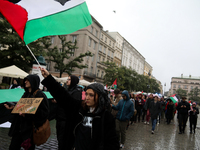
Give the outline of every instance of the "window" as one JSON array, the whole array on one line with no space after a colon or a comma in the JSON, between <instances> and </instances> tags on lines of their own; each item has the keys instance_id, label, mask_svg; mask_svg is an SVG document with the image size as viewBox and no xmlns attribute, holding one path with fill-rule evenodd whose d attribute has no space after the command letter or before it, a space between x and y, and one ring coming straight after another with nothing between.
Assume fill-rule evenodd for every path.
<instances>
[{"instance_id":1,"label":"window","mask_svg":"<svg viewBox=\"0 0 200 150\"><path fill-rule=\"evenodd\" d=\"M55 43L54 42L55 37L51 37L51 44Z\"/></svg>"},{"instance_id":2,"label":"window","mask_svg":"<svg viewBox=\"0 0 200 150\"><path fill-rule=\"evenodd\" d=\"M95 51L96 46L96 42L94 42L93 48Z\"/></svg>"},{"instance_id":3,"label":"window","mask_svg":"<svg viewBox=\"0 0 200 150\"><path fill-rule=\"evenodd\" d=\"M46 71L50 71L50 68L51 62L48 62L47 65L46 69L48 70Z\"/></svg>"},{"instance_id":4,"label":"window","mask_svg":"<svg viewBox=\"0 0 200 150\"><path fill-rule=\"evenodd\" d=\"M110 46L111 44L111 39L109 44Z\"/></svg>"},{"instance_id":5,"label":"window","mask_svg":"<svg viewBox=\"0 0 200 150\"><path fill-rule=\"evenodd\" d=\"M86 59L89 60L89 56L86 56Z\"/></svg>"},{"instance_id":6,"label":"window","mask_svg":"<svg viewBox=\"0 0 200 150\"><path fill-rule=\"evenodd\" d=\"M92 57L92 63L94 60L94 54Z\"/></svg>"},{"instance_id":7,"label":"window","mask_svg":"<svg viewBox=\"0 0 200 150\"><path fill-rule=\"evenodd\" d=\"M107 42L107 37L105 37L105 42Z\"/></svg>"},{"instance_id":8,"label":"window","mask_svg":"<svg viewBox=\"0 0 200 150\"><path fill-rule=\"evenodd\" d=\"M114 53L112 51L112 59L114 57Z\"/></svg>"},{"instance_id":9,"label":"window","mask_svg":"<svg viewBox=\"0 0 200 150\"><path fill-rule=\"evenodd\" d=\"M95 34L97 38L98 36L98 31L96 29L96 33Z\"/></svg>"},{"instance_id":10,"label":"window","mask_svg":"<svg viewBox=\"0 0 200 150\"><path fill-rule=\"evenodd\" d=\"M103 61L104 63L105 59L103 56Z\"/></svg>"},{"instance_id":11,"label":"window","mask_svg":"<svg viewBox=\"0 0 200 150\"><path fill-rule=\"evenodd\" d=\"M185 84L184 89L187 89L187 86Z\"/></svg>"},{"instance_id":12,"label":"window","mask_svg":"<svg viewBox=\"0 0 200 150\"><path fill-rule=\"evenodd\" d=\"M70 56L74 56L75 49L73 49L71 50L72 54L71 52Z\"/></svg>"},{"instance_id":13,"label":"window","mask_svg":"<svg viewBox=\"0 0 200 150\"><path fill-rule=\"evenodd\" d=\"M100 71L99 69L97 72L97 77L99 77Z\"/></svg>"},{"instance_id":14,"label":"window","mask_svg":"<svg viewBox=\"0 0 200 150\"><path fill-rule=\"evenodd\" d=\"M102 51L102 45L100 43L99 50L100 51Z\"/></svg>"},{"instance_id":15,"label":"window","mask_svg":"<svg viewBox=\"0 0 200 150\"><path fill-rule=\"evenodd\" d=\"M60 47L59 52L62 53L62 48L61 49Z\"/></svg>"},{"instance_id":16,"label":"window","mask_svg":"<svg viewBox=\"0 0 200 150\"><path fill-rule=\"evenodd\" d=\"M108 56L110 56L110 51L108 49Z\"/></svg>"},{"instance_id":17,"label":"window","mask_svg":"<svg viewBox=\"0 0 200 150\"><path fill-rule=\"evenodd\" d=\"M101 60L101 56L99 56L98 61L99 63Z\"/></svg>"},{"instance_id":18,"label":"window","mask_svg":"<svg viewBox=\"0 0 200 150\"><path fill-rule=\"evenodd\" d=\"M181 88L180 84L179 86L178 84L178 88Z\"/></svg>"},{"instance_id":19,"label":"window","mask_svg":"<svg viewBox=\"0 0 200 150\"><path fill-rule=\"evenodd\" d=\"M91 41L92 41L90 37L89 39L88 46L91 46Z\"/></svg>"},{"instance_id":20,"label":"window","mask_svg":"<svg viewBox=\"0 0 200 150\"><path fill-rule=\"evenodd\" d=\"M176 85L174 85L173 88L176 88Z\"/></svg>"},{"instance_id":21,"label":"window","mask_svg":"<svg viewBox=\"0 0 200 150\"><path fill-rule=\"evenodd\" d=\"M91 33L93 33L93 27L91 25Z\"/></svg>"},{"instance_id":22,"label":"window","mask_svg":"<svg viewBox=\"0 0 200 150\"><path fill-rule=\"evenodd\" d=\"M101 36L101 39L103 39L103 33Z\"/></svg>"},{"instance_id":23,"label":"window","mask_svg":"<svg viewBox=\"0 0 200 150\"><path fill-rule=\"evenodd\" d=\"M93 67L91 65L91 74L93 71Z\"/></svg>"},{"instance_id":24,"label":"window","mask_svg":"<svg viewBox=\"0 0 200 150\"><path fill-rule=\"evenodd\" d=\"M72 37L72 43L74 43L77 38L76 34L75 36L74 34Z\"/></svg>"},{"instance_id":25,"label":"window","mask_svg":"<svg viewBox=\"0 0 200 150\"><path fill-rule=\"evenodd\" d=\"M193 86L191 86L191 91L193 88Z\"/></svg>"},{"instance_id":26,"label":"window","mask_svg":"<svg viewBox=\"0 0 200 150\"><path fill-rule=\"evenodd\" d=\"M104 53L106 53L106 47L104 47Z\"/></svg>"},{"instance_id":27,"label":"window","mask_svg":"<svg viewBox=\"0 0 200 150\"><path fill-rule=\"evenodd\" d=\"M105 77L104 76L104 71L102 71L101 78Z\"/></svg>"}]
</instances>

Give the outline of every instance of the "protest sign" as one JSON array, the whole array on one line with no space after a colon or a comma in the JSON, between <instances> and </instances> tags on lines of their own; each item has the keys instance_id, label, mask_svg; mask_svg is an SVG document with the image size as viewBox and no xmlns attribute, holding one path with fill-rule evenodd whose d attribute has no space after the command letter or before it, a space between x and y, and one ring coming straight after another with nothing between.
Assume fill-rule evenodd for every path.
<instances>
[{"instance_id":1,"label":"protest sign","mask_svg":"<svg viewBox=\"0 0 200 150\"><path fill-rule=\"evenodd\" d=\"M21 98L16 105L12 111L12 113L20 113L31 114L35 114L40 104L43 99L44 98Z\"/></svg>"}]
</instances>

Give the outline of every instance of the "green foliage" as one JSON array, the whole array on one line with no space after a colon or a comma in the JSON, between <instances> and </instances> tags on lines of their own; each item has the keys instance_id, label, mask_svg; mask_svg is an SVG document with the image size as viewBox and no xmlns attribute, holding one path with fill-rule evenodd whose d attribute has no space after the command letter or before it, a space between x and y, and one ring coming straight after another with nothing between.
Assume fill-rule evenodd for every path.
<instances>
[{"instance_id":1,"label":"green foliage","mask_svg":"<svg viewBox=\"0 0 200 150\"><path fill-rule=\"evenodd\" d=\"M112 84L117 77L117 87L122 90L135 91L139 91L150 92L154 93L157 92L159 93L160 91L159 86L155 79L149 79L149 77L143 75L139 75L136 71L130 68L127 68L123 66L119 67L116 66L115 63L104 62L104 63L107 67L107 69L105 69L104 83L108 85L112 85Z\"/></svg>"},{"instance_id":2,"label":"green foliage","mask_svg":"<svg viewBox=\"0 0 200 150\"><path fill-rule=\"evenodd\" d=\"M88 66L80 63L84 62L83 61L83 58L87 56L92 56L91 52L87 52L83 54L81 54L77 57L73 58L75 59L70 59L72 54L73 56L75 51L75 50L79 48L77 46L76 48L77 42L76 40L73 44L71 41L66 42L66 38L63 36L58 36L61 41L61 44L62 46L60 50L56 45L54 48L50 48L50 40L46 41L46 39L43 43L44 46L47 51L47 55L48 57L47 61L51 62L49 61L55 62L55 64L54 68L60 71L60 77L62 77L62 74L65 72L71 75L72 72L75 71L75 68L79 68L80 69L85 68ZM65 64L65 60L68 60L67 64L66 62Z\"/></svg>"},{"instance_id":3,"label":"green foliage","mask_svg":"<svg viewBox=\"0 0 200 150\"><path fill-rule=\"evenodd\" d=\"M185 96L187 96L187 91L186 91L181 88L180 88L176 90L176 94L180 96L180 97Z\"/></svg>"},{"instance_id":4,"label":"green foliage","mask_svg":"<svg viewBox=\"0 0 200 150\"><path fill-rule=\"evenodd\" d=\"M188 95L189 96L189 100L191 100L199 103L200 101L200 97L199 96L200 92L200 88L199 90L198 87L194 87L196 88L192 89Z\"/></svg>"},{"instance_id":5,"label":"green foliage","mask_svg":"<svg viewBox=\"0 0 200 150\"><path fill-rule=\"evenodd\" d=\"M29 72L32 67L32 66L34 59L24 43L19 36L12 27L2 15L0 12L0 49L1 47L0 54L0 68L9 66L14 65L18 66L18 67L27 72ZM44 56L45 55L42 45L40 44L40 40L37 40L37 41L30 43L29 46L32 51L35 55L36 56L42 55Z\"/></svg>"}]
</instances>

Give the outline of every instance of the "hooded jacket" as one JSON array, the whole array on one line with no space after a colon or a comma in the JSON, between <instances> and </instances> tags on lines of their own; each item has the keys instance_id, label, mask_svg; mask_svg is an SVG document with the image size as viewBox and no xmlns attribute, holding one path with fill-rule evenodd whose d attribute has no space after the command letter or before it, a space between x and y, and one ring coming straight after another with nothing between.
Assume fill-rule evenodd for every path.
<instances>
[{"instance_id":1,"label":"hooded jacket","mask_svg":"<svg viewBox=\"0 0 200 150\"><path fill-rule=\"evenodd\" d=\"M20 133L24 141L25 140L29 138L32 138L33 124L33 122L37 129L39 127L47 120L49 113L49 106L48 101L46 96L43 92L39 90L35 95L35 97L33 94L35 91L39 89L40 80L38 75L28 75L24 80L24 84L25 86L25 81L26 79L30 82L32 91L30 93L26 87L24 89L25 91L22 97L23 98L34 98L32 97L39 98L43 98L43 99L38 108L35 114L25 114L25 117L21 116L18 114L14 114L14 118L9 132L9 136L13 136Z\"/></svg>"},{"instance_id":2,"label":"hooded jacket","mask_svg":"<svg viewBox=\"0 0 200 150\"><path fill-rule=\"evenodd\" d=\"M131 120L129 119L133 116L134 112L134 105L132 101L131 101L129 96L128 91L124 90L122 93L122 94L126 95L126 99L121 99L119 102L116 106L112 105L112 107L114 110L118 110L118 112L116 116L117 119L121 121Z\"/></svg>"},{"instance_id":3,"label":"hooded jacket","mask_svg":"<svg viewBox=\"0 0 200 150\"><path fill-rule=\"evenodd\" d=\"M102 88L95 83L94 85L91 85L87 87L90 88L94 90L98 93L99 99L100 104L99 102L100 107L96 109L98 113L94 113L92 124L90 149L88 150L118 150L119 148L119 144L115 129L115 121L113 117L109 111L105 111L102 106L107 104L107 99L104 99L105 94L102 92ZM69 128L68 128L66 132L69 131L73 131L75 137L78 131L77 130L78 126L82 123L85 115L87 114L88 110L85 110L82 105L83 101L78 99L74 99L64 88L60 86L58 82L50 75L49 74L42 82L42 84L46 86L51 94L57 101L60 104L65 106L65 112L67 116L71 115L70 119L69 121L74 125ZM68 146L65 150L72 150L73 148L74 147L67 143L73 143L77 139L76 138L70 136L65 139ZM73 114L71 113L73 110ZM102 144L103 142L103 146L102 148Z\"/></svg>"}]
</instances>

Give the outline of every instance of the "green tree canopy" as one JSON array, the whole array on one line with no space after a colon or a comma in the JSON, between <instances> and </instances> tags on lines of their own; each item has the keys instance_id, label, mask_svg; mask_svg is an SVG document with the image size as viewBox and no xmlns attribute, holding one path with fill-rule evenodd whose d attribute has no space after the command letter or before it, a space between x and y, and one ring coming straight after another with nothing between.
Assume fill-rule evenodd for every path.
<instances>
[{"instance_id":1,"label":"green tree canopy","mask_svg":"<svg viewBox=\"0 0 200 150\"><path fill-rule=\"evenodd\" d=\"M92 56L91 52L87 52L83 54L82 53L78 56L72 59L70 59L72 55L73 56L74 56L74 52L79 48L77 46L76 48L77 42L76 40L73 44L71 41L66 41L66 40L65 36L58 36L61 41L62 48L61 46L60 50L56 45L54 48L50 48L50 39L48 42L46 41L43 42L44 45L46 50L47 50L47 57L48 55L47 61L51 61L56 63L55 64L54 68L60 71L60 77L62 77L62 75L65 71L66 72L70 75L75 69L76 68L82 69L87 67L88 66L84 64L80 64L83 62L83 58L87 56ZM66 64L65 61L65 60L69 60Z\"/></svg>"},{"instance_id":2,"label":"green tree canopy","mask_svg":"<svg viewBox=\"0 0 200 150\"><path fill-rule=\"evenodd\" d=\"M12 27L3 16L0 12L0 15L0 59L0 68L10 66L14 64L23 70L27 72L28 72L31 70L34 59L24 43L19 36ZM44 57L45 53L41 44L40 45L40 40L38 40L29 44L30 49L31 49L35 56L43 55Z\"/></svg>"},{"instance_id":3,"label":"green tree canopy","mask_svg":"<svg viewBox=\"0 0 200 150\"><path fill-rule=\"evenodd\" d=\"M187 96L187 91L186 91L181 88L180 88L176 90L176 94L180 96L180 98L183 96Z\"/></svg>"},{"instance_id":4,"label":"green tree canopy","mask_svg":"<svg viewBox=\"0 0 200 150\"><path fill-rule=\"evenodd\" d=\"M200 93L200 89L197 88L199 87L194 87L196 88L192 89L188 95L189 96L189 100L190 100L200 103L200 95L199 97Z\"/></svg>"}]
</instances>

